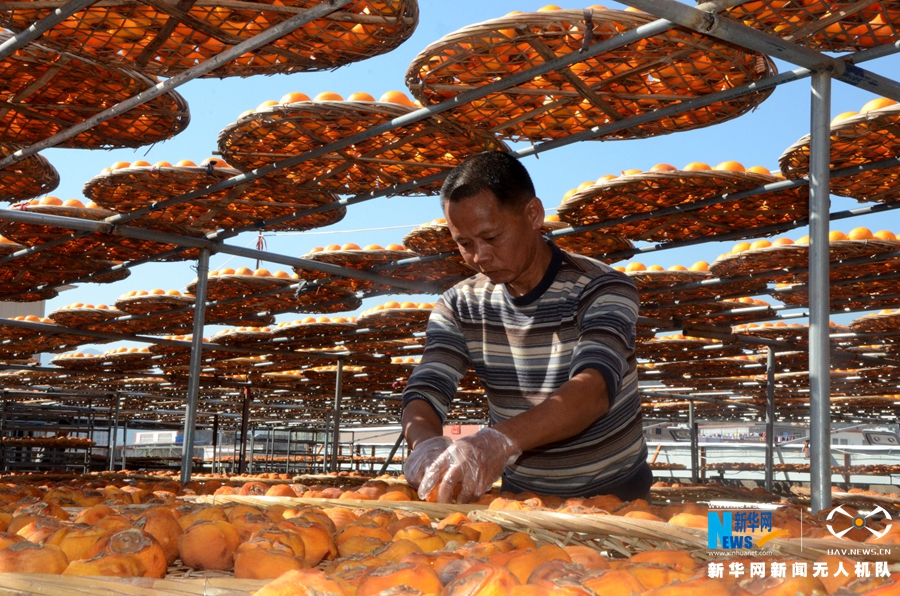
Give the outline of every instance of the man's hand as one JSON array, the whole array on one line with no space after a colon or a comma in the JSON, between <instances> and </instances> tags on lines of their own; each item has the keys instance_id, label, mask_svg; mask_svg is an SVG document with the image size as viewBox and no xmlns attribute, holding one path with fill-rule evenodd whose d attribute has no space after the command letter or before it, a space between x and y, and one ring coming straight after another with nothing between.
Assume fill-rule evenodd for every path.
<instances>
[{"instance_id":1,"label":"man's hand","mask_svg":"<svg viewBox=\"0 0 900 596\"><path fill-rule=\"evenodd\" d=\"M412 488L418 488L428 467L454 442L451 438L444 436L436 436L418 443L406 460L403 465L403 472L407 482Z\"/></svg>"},{"instance_id":2,"label":"man's hand","mask_svg":"<svg viewBox=\"0 0 900 596\"><path fill-rule=\"evenodd\" d=\"M484 428L477 433L457 440L444 451L427 469L418 489L418 495L424 501L438 485L437 501L441 503L451 503L454 499L459 503L466 503L484 494L502 473L506 466L523 453L506 435L492 428Z\"/></svg>"}]
</instances>

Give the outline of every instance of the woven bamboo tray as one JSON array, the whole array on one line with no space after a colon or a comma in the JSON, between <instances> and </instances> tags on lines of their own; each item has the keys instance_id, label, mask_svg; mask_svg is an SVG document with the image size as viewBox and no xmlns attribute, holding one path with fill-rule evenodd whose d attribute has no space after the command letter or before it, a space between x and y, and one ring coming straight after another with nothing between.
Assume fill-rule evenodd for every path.
<instances>
[{"instance_id":1,"label":"woven bamboo tray","mask_svg":"<svg viewBox=\"0 0 900 596\"><path fill-rule=\"evenodd\" d=\"M59 174L46 158L36 153L0 171L0 201L16 202L30 199L50 192L59 186ZM6 157L14 153L15 149L0 145L0 157Z\"/></svg>"},{"instance_id":2,"label":"woven bamboo tray","mask_svg":"<svg viewBox=\"0 0 900 596\"><path fill-rule=\"evenodd\" d=\"M369 311L361 315L357 321L359 328L386 329L401 327L406 327L405 333L410 333L414 330L408 328L413 327L417 330L424 331L427 321L431 314L432 309L428 308L385 308L381 310Z\"/></svg>"},{"instance_id":3,"label":"woven bamboo tray","mask_svg":"<svg viewBox=\"0 0 900 596\"><path fill-rule=\"evenodd\" d=\"M370 294L374 293L379 294L383 293L402 294L437 293L445 291L461 281L473 276L475 272L465 264L462 258L458 256L451 256L440 260L419 262L396 267L387 268L375 266L375 272L394 278L423 284L418 291L395 287L387 285L373 285L364 291Z\"/></svg>"},{"instance_id":4,"label":"woven bamboo tray","mask_svg":"<svg viewBox=\"0 0 900 596\"><path fill-rule=\"evenodd\" d=\"M892 311L890 312L880 312L867 314L852 321L849 326L853 332L864 333L876 333L894 331L900 330L900 311Z\"/></svg>"},{"instance_id":5,"label":"woven bamboo tray","mask_svg":"<svg viewBox=\"0 0 900 596\"><path fill-rule=\"evenodd\" d=\"M896 129L900 118L900 105L893 105L848 118L831 126L831 140L830 167L836 169L882 160L895 155L900 147L900 132ZM898 167L875 170L832 179L830 193L842 196L851 197L863 202L892 202L900 198L898 187ZM809 174L809 138L808 134L786 149L779 159L781 170L787 178L799 178Z\"/></svg>"},{"instance_id":6,"label":"woven bamboo tray","mask_svg":"<svg viewBox=\"0 0 900 596\"><path fill-rule=\"evenodd\" d=\"M633 243L629 240L620 236L596 231L587 231L553 237L552 241L561 249L593 258L608 263L614 263L623 259L617 257L608 257L607 255L634 249Z\"/></svg>"},{"instance_id":7,"label":"woven bamboo tray","mask_svg":"<svg viewBox=\"0 0 900 596\"><path fill-rule=\"evenodd\" d=\"M330 283L326 285L320 285L309 291L305 291L298 296L292 295L279 299L268 297L266 304L273 303L281 306L281 311L289 310L294 312L320 314L331 314L356 310L361 306L362 301L353 291L335 286Z\"/></svg>"},{"instance_id":8,"label":"woven bamboo tray","mask_svg":"<svg viewBox=\"0 0 900 596\"><path fill-rule=\"evenodd\" d=\"M788 274L788 270L807 268L809 261L809 246L795 244L768 247L740 252L735 254L727 253L719 257L709 267L714 275L723 278L772 273L765 279L782 282L796 279L796 275ZM863 257L874 257L881 254L900 250L900 241L871 239L867 240L849 240L833 241L829 243L829 260L834 262ZM847 274L841 270L847 269L858 273L859 267L833 268L833 279L838 279Z\"/></svg>"},{"instance_id":9,"label":"woven bamboo tray","mask_svg":"<svg viewBox=\"0 0 900 596\"><path fill-rule=\"evenodd\" d=\"M241 503L261 507L265 507L277 504L292 506L301 505L309 505L322 507L367 508L422 512L435 519L439 519L456 512L468 514L474 511L481 511L487 509L482 505L441 504L418 501L393 501L338 499L304 498L227 495L206 495L204 496L188 496L180 498L192 502L211 504ZM339 481L344 479L338 476Z\"/></svg>"},{"instance_id":10,"label":"woven bamboo tray","mask_svg":"<svg viewBox=\"0 0 900 596\"><path fill-rule=\"evenodd\" d=\"M586 225L676 206L687 206L691 203L761 186L776 181L775 177L755 173L711 170L643 172L600 182L575 193L558 210L559 218L574 225ZM636 240L669 241L691 239L792 221L808 214L808 190L804 187L776 192L704 207L696 210L611 226L604 231Z\"/></svg>"},{"instance_id":11,"label":"woven bamboo tray","mask_svg":"<svg viewBox=\"0 0 900 596\"><path fill-rule=\"evenodd\" d=\"M748 295L754 295L766 293L768 287L765 279L750 279L739 281L721 281L714 284L704 285L687 289L680 285L641 290L641 296L643 300L649 303L659 304L674 303L697 300L716 300L723 296Z\"/></svg>"},{"instance_id":12,"label":"woven bamboo tray","mask_svg":"<svg viewBox=\"0 0 900 596\"><path fill-rule=\"evenodd\" d=\"M761 0L728 9L728 16L749 26L781 37L789 41L821 51L830 52L853 52L893 42L900 36L897 20L898 2L891 0L869 3L863 3L852 0L839 0L826 3L808 2L785 2L777 0Z\"/></svg>"},{"instance_id":13,"label":"woven bamboo tray","mask_svg":"<svg viewBox=\"0 0 900 596\"><path fill-rule=\"evenodd\" d=\"M733 327L732 331L736 334L748 335L770 339L782 340L797 343L808 343L809 325L793 324L765 324L759 325L751 323L747 325L740 325ZM852 330L845 326L832 323L829 328L829 334L841 334L850 332Z\"/></svg>"},{"instance_id":14,"label":"woven bamboo tray","mask_svg":"<svg viewBox=\"0 0 900 596\"><path fill-rule=\"evenodd\" d=\"M194 296L176 295L177 296L163 295L144 295L142 296L120 297L115 301L115 307L121 311L129 314L138 315L143 315L155 313L162 313L194 304Z\"/></svg>"},{"instance_id":15,"label":"woven bamboo tray","mask_svg":"<svg viewBox=\"0 0 900 596\"><path fill-rule=\"evenodd\" d=\"M221 274L208 277L207 286L207 294L208 300L224 300L241 297L252 297L257 294L289 286L297 282L293 279L268 276L261 276L226 274ZM186 291L191 294L195 293L198 280L194 279L188 285ZM260 297L258 301L263 301L266 297Z\"/></svg>"},{"instance_id":16,"label":"woven bamboo tray","mask_svg":"<svg viewBox=\"0 0 900 596\"><path fill-rule=\"evenodd\" d=\"M439 117L432 117L394 129L390 132L318 158L308 160L281 173L301 189L329 189L343 193L358 194L450 171L466 157L484 150L509 150L491 135L453 124ZM243 117L219 133L218 146L224 158L241 169L249 170L278 161L385 123L414 111L415 107L383 102L355 101L303 101L295 103L270 106ZM434 194L439 190L441 182L415 188L402 194Z\"/></svg>"},{"instance_id":17,"label":"woven bamboo tray","mask_svg":"<svg viewBox=\"0 0 900 596\"><path fill-rule=\"evenodd\" d=\"M295 321L290 324L274 328L272 332L272 338L278 338L283 337L298 340L316 340L320 343L332 345L342 340L343 336L353 333L357 328L357 323L348 321L347 322L319 321L306 323Z\"/></svg>"},{"instance_id":18,"label":"woven bamboo tray","mask_svg":"<svg viewBox=\"0 0 900 596\"><path fill-rule=\"evenodd\" d=\"M55 310L48 314L48 318L52 319L55 323L68 327L87 327L98 322L102 322L117 318L126 314L118 309L104 309L81 307L76 308L64 307Z\"/></svg>"},{"instance_id":19,"label":"woven bamboo tray","mask_svg":"<svg viewBox=\"0 0 900 596\"><path fill-rule=\"evenodd\" d=\"M104 362L104 367L110 370L135 371L145 371L154 367L154 362L151 361L152 354L148 352L107 352L101 357Z\"/></svg>"},{"instance_id":20,"label":"woven bamboo tray","mask_svg":"<svg viewBox=\"0 0 900 596\"><path fill-rule=\"evenodd\" d=\"M833 285L829 291L830 304L832 309L867 310L882 308L891 308L897 306L896 291L896 283L891 281L883 282L878 281L848 285ZM805 307L809 305L808 285L804 284L794 284L783 291L773 292L772 296L787 305ZM879 299L879 294L885 294L885 298Z\"/></svg>"},{"instance_id":21,"label":"woven bamboo tray","mask_svg":"<svg viewBox=\"0 0 900 596\"><path fill-rule=\"evenodd\" d=\"M727 345L714 340L686 337L678 338L670 336L661 336L645 342L637 342L636 347L637 357L654 360L679 360L695 358L702 359L741 354L744 350L738 345Z\"/></svg>"},{"instance_id":22,"label":"woven bamboo tray","mask_svg":"<svg viewBox=\"0 0 900 596\"><path fill-rule=\"evenodd\" d=\"M42 45L31 43L0 62L0 80L5 81L0 97L6 106L0 120L0 143L16 146L27 146L67 129L104 110L157 84L159 80L136 71L105 66L93 60L68 54L60 54ZM179 133L189 124L189 112L185 100L177 93L171 91L62 142L57 147L101 149L144 146L168 139ZM0 32L0 43L12 37L6 32Z\"/></svg>"},{"instance_id":23,"label":"woven bamboo tray","mask_svg":"<svg viewBox=\"0 0 900 596\"><path fill-rule=\"evenodd\" d=\"M346 250L324 251L305 254L302 258L360 270L370 270L375 267L387 265L395 261L407 258L413 255L407 251L379 249L381 250ZM376 285L372 282L349 278L337 278L330 282L328 286L354 291L369 291ZM312 270L295 268L295 272L303 279L313 281L328 278L327 274Z\"/></svg>"},{"instance_id":24,"label":"woven bamboo tray","mask_svg":"<svg viewBox=\"0 0 900 596\"><path fill-rule=\"evenodd\" d=\"M242 227L264 219L268 220L305 209L336 201L338 197L328 192L305 191L276 185L267 179L261 179L170 207L155 210L145 217L207 230ZM230 167L207 167L203 166L181 167L142 167L138 166L104 171L87 182L83 189L84 195L102 206L124 212L146 207L169 198L200 189L238 175L240 171ZM268 229L300 231L335 223L344 217L347 208L339 208L268 227Z\"/></svg>"},{"instance_id":25,"label":"woven bamboo tray","mask_svg":"<svg viewBox=\"0 0 900 596\"><path fill-rule=\"evenodd\" d=\"M691 283L701 281L710 277L709 272L699 271L651 271L634 271L630 272L626 271L625 275L631 278L637 286L639 293L643 293L666 288L673 285Z\"/></svg>"},{"instance_id":26,"label":"woven bamboo tray","mask_svg":"<svg viewBox=\"0 0 900 596\"><path fill-rule=\"evenodd\" d=\"M563 137L600 125L651 111L692 98L764 78L776 72L773 63L763 56L681 30L672 31L622 47L457 108L447 114L455 122L497 133L506 138L537 141ZM545 63L549 59L579 51L583 46L604 41L624 31L651 22L651 14L596 9L592 11L591 36L585 39L587 27L582 10L561 10L510 15L465 27L431 44L414 59L406 74L407 85L422 105L432 105L470 89ZM770 93L763 93L731 100L606 135L604 139L640 138L707 126L739 116L762 102Z\"/></svg>"},{"instance_id":27,"label":"woven bamboo tray","mask_svg":"<svg viewBox=\"0 0 900 596\"><path fill-rule=\"evenodd\" d=\"M247 327L242 329L228 329L217 333L210 339L214 343L218 343L227 346L239 346L267 342L274 338L271 329L267 327Z\"/></svg>"},{"instance_id":28,"label":"woven bamboo tray","mask_svg":"<svg viewBox=\"0 0 900 596\"><path fill-rule=\"evenodd\" d=\"M168 77L183 71L316 5L314 0L287 0L283 2L235 3L214 0L179 6L151 2L131 3L124 0L115 0L76 13L49 31L41 40L56 49L89 55L101 61ZM325 17L311 22L269 44L226 63L204 76L217 77L327 70L389 52L398 46L412 34L418 21L418 6L414 0L400 0L388 3L354 2ZM27 1L13 1L4 6L3 25L18 32L51 13L63 3L51 2L34 9Z\"/></svg>"},{"instance_id":29,"label":"woven bamboo tray","mask_svg":"<svg viewBox=\"0 0 900 596\"><path fill-rule=\"evenodd\" d=\"M265 580L236 580L232 575L219 572L199 572L173 566L167 579L95 577L82 577L67 575L32 574L20 573L7 573L0 575L0 591L10 594L44 596L51 594L63 595L110 596L246 596L261 588L269 582Z\"/></svg>"}]
</instances>

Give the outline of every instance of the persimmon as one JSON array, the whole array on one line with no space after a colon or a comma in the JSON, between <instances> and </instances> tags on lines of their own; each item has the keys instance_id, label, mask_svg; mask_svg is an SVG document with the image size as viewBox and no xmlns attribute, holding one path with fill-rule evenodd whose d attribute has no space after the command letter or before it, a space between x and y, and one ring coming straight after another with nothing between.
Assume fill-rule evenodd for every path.
<instances>
[{"instance_id":1,"label":"persimmon","mask_svg":"<svg viewBox=\"0 0 900 596\"><path fill-rule=\"evenodd\" d=\"M240 267L235 270L235 275L241 275L252 276L254 272L253 270L247 267Z\"/></svg>"},{"instance_id":2,"label":"persimmon","mask_svg":"<svg viewBox=\"0 0 900 596\"><path fill-rule=\"evenodd\" d=\"M130 162L122 161L118 161L113 163L110 167L111 171L112 170L122 169L130 167Z\"/></svg>"},{"instance_id":3,"label":"persimmon","mask_svg":"<svg viewBox=\"0 0 900 596\"><path fill-rule=\"evenodd\" d=\"M709 266L708 262L704 261L698 261L689 267L689 271L696 271L709 272Z\"/></svg>"},{"instance_id":4,"label":"persimmon","mask_svg":"<svg viewBox=\"0 0 900 596\"><path fill-rule=\"evenodd\" d=\"M316 95L312 100L318 102L333 101L343 101L343 97L337 93L328 91L324 91Z\"/></svg>"},{"instance_id":5,"label":"persimmon","mask_svg":"<svg viewBox=\"0 0 900 596\"><path fill-rule=\"evenodd\" d=\"M303 102L310 101L309 96L301 92L295 92L290 92L281 97L278 103L282 104L286 104Z\"/></svg>"},{"instance_id":6,"label":"persimmon","mask_svg":"<svg viewBox=\"0 0 900 596\"><path fill-rule=\"evenodd\" d=\"M880 240L896 240L896 236L893 232L886 230L881 230L874 233L873 237Z\"/></svg>"},{"instance_id":7,"label":"persimmon","mask_svg":"<svg viewBox=\"0 0 900 596\"><path fill-rule=\"evenodd\" d=\"M837 124L855 116L859 114L853 111L847 111L839 114L831 120L831 127Z\"/></svg>"},{"instance_id":8,"label":"persimmon","mask_svg":"<svg viewBox=\"0 0 900 596\"><path fill-rule=\"evenodd\" d=\"M385 250L398 251L407 251L406 247L401 244L397 244L393 243L389 244L384 247Z\"/></svg>"},{"instance_id":9,"label":"persimmon","mask_svg":"<svg viewBox=\"0 0 900 596\"><path fill-rule=\"evenodd\" d=\"M255 111L260 111L270 107L273 106L279 105L279 102L278 102L274 100L266 100L260 104L256 107Z\"/></svg>"},{"instance_id":10,"label":"persimmon","mask_svg":"<svg viewBox=\"0 0 900 596\"><path fill-rule=\"evenodd\" d=\"M612 174L607 174L598 178L596 182L598 184L602 184L602 183L617 179L619 176Z\"/></svg>"},{"instance_id":11,"label":"persimmon","mask_svg":"<svg viewBox=\"0 0 900 596\"><path fill-rule=\"evenodd\" d=\"M377 244L369 244L362 249L368 251L383 250L383 247ZM346 250L357 250L355 249L349 248L347 249L343 249Z\"/></svg>"},{"instance_id":12,"label":"persimmon","mask_svg":"<svg viewBox=\"0 0 900 596\"><path fill-rule=\"evenodd\" d=\"M861 114L865 114L871 111L880 109L891 106L897 104L897 102L891 99L885 98L877 98L868 102L862 106L859 113Z\"/></svg>"},{"instance_id":13,"label":"persimmon","mask_svg":"<svg viewBox=\"0 0 900 596\"><path fill-rule=\"evenodd\" d=\"M771 171L763 166L753 166L746 168L746 172L754 173L764 175L771 175Z\"/></svg>"},{"instance_id":14,"label":"persimmon","mask_svg":"<svg viewBox=\"0 0 900 596\"><path fill-rule=\"evenodd\" d=\"M713 169L707 164L702 162L691 162L685 166L682 170L687 171L698 171L709 170Z\"/></svg>"},{"instance_id":15,"label":"persimmon","mask_svg":"<svg viewBox=\"0 0 900 596\"><path fill-rule=\"evenodd\" d=\"M631 272L646 271L647 267L643 263L637 262L631 262L626 265L625 270L627 272Z\"/></svg>"},{"instance_id":16,"label":"persimmon","mask_svg":"<svg viewBox=\"0 0 900 596\"><path fill-rule=\"evenodd\" d=\"M745 171L744 166L740 163L736 161L724 161L715 166L713 169L717 171L726 171L741 172Z\"/></svg>"},{"instance_id":17,"label":"persimmon","mask_svg":"<svg viewBox=\"0 0 900 596\"><path fill-rule=\"evenodd\" d=\"M772 246L771 242L767 240L758 240L753 242L749 246L749 250L755 250Z\"/></svg>"},{"instance_id":18,"label":"persimmon","mask_svg":"<svg viewBox=\"0 0 900 596\"><path fill-rule=\"evenodd\" d=\"M381 95L378 101L384 103L390 103L412 107L412 102L404 92L392 90Z\"/></svg>"},{"instance_id":19,"label":"persimmon","mask_svg":"<svg viewBox=\"0 0 900 596\"><path fill-rule=\"evenodd\" d=\"M810 240L809 236L805 235L797 239L794 243L798 245L808 245Z\"/></svg>"},{"instance_id":20,"label":"persimmon","mask_svg":"<svg viewBox=\"0 0 900 596\"><path fill-rule=\"evenodd\" d=\"M65 203L62 200L54 196L48 196L40 199L38 202L39 205L54 206L61 206Z\"/></svg>"},{"instance_id":21,"label":"persimmon","mask_svg":"<svg viewBox=\"0 0 900 596\"><path fill-rule=\"evenodd\" d=\"M171 163L167 161L158 161L153 164L153 167L161 168L164 167L172 167Z\"/></svg>"},{"instance_id":22,"label":"persimmon","mask_svg":"<svg viewBox=\"0 0 900 596\"><path fill-rule=\"evenodd\" d=\"M338 249L344 251L355 250L361 250L361 249L358 244L352 243L345 243Z\"/></svg>"},{"instance_id":23,"label":"persimmon","mask_svg":"<svg viewBox=\"0 0 900 596\"><path fill-rule=\"evenodd\" d=\"M361 101L374 102L375 98L371 95L367 93L363 92L354 92L345 99L348 101Z\"/></svg>"},{"instance_id":24,"label":"persimmon","mask_svg":"<svg viewBox=\"0 0 900 596\"><path fill-rule=\"evenodd\" d=\"M648 170L652 172L665 171L677 171L677 168L669 164L664 163L660 163L655 165Z\"/></svg>"},{"instance_id":25,"label":"persimmon","mask_svg":"<svg viewBox=\"0 0 900 596\"><path fill-rule=\"evenodd\" d=\"M175 167L196 167L196 163L190 160L185 159L177 162L176 161Z\"/></svg>"},{"instance_id":26,"label":"persimmon","mask_svg":"<svg viewBox=\"0 0 900 596\"><path fill-rule=\"evenodd\" d=\"M866 240L873 239L874 237L871 231L864 227L858 227L851 230L847 235L847 239L852 240Z\"/></svg>"},{"instance_id":27,"label":"persimmon","mask_svg":"<svg viewBox=\"0 0 900 596\"><path fill-rule=\"evenodd\" d=\"M773 246L786 246L793 245L794 241L789 238L778 238L772 241Z\"/></svg>"},{"instance_id":28,"label":"persimmon","mask_svg":"<svg viewBox=\"0 0 900 596\"><path fill-rule=\"evenodd\" d=\"M84 205L80 200L76 199L68 199L63 202L62 205L68 207L77 207L82 208L85 206Z\"/></svg>"},{"instance_id":29,"label":"persimmon","mask_svg":"<svg viewBox=\"0 0 900 596\"><path fill-rule=\"evenodd\" d=\"M848 239L846 234L838 230L833 230L829 232L829 242L844 241Z\"/></svg>"},{"instance_id":30,"label":"persimmon","mask_svg":"<svg viewBox=\"0 0 900 596\"><path fill-rule=\"evenodd\" d=\"M208 157L201 162L200 166L205 166L211 162L214 168L225 168L230 166L223 159L215 157Z\"/></svg>"},{"instance_id":31,"label":"persimmon","mask_svg":"<svg viewBox=\"0 0 900 596\"><path fill-rule=\"evenodd\" d=\"M682 265L673 265L668 268L668 271L687 271L688 269Z\"/></svg>"},{"instance_id":32,"label":"persimmon","mask_svg":"<svg viewBox=\"0 0 900 596\"><path fill-rule=\"evenodd\" d=\"M643 171L639 169L626 169L628 170L623 170L621 175L624 176L637 175L643 173Z\"/></svg>"}]
</instances>

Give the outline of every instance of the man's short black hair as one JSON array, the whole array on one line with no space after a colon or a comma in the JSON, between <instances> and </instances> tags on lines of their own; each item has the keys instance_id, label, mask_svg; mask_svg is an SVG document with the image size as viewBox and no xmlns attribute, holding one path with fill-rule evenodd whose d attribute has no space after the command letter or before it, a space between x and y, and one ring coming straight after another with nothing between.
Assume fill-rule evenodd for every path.
<instances>
[{"instance_id":1,"label":"man's short black hair","mask_svg":"<svg viewBox=\"0 0 900 596\"><path fill-rule=\"evenodd\" d=\"M507 209L521 209L535 196L535 189L530 176L520 161L507 152L485 151L469 157L457 166L446 179L442 186L440 194L441 207L443 211L448 202L456 202L489 190L495 195L500 206Z\"/></svg>"}]
</instances>

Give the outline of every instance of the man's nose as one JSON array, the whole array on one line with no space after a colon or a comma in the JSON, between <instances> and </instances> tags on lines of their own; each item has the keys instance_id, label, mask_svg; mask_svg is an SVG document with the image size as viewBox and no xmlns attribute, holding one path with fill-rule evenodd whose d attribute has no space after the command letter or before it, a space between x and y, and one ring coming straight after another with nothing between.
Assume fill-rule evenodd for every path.
<instances>
[{"instance_id":1,"label":"man's nose","mask_svg":"<svg viewBox=\"0 0 900 596\"><path fill-rule=\"evenodd\" d=\"M481 242L476 244L475 250L473 253L473 260L475 263L482 264L489 262L492 258L490 247L485 242Z\"/></svg>"}]
</instances>

